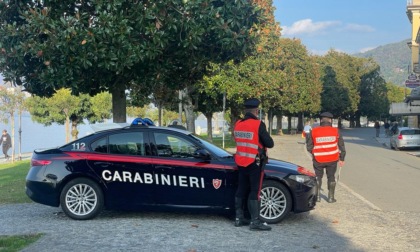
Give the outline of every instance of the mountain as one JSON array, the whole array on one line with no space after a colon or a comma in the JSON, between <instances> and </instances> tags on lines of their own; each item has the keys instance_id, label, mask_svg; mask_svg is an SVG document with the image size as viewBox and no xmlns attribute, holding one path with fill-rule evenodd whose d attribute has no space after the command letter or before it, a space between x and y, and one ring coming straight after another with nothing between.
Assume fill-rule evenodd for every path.
<instances>
[{"instance_id":1,"label":"mountain","mask_svg":"<svg viewBox=\"0 0 420 252\"><path fill-rule=\"evenodd\" d=\"M382 75L387 82L391 82L397 85L402 85L409 75L408 71L411 66L411 49L408 47L407 42L411 42L411 39L407 39L400 42L384 45L368 51L361 53L354 54L351 56L366 58L372 57L380 66Z\"/></svg>"}]
</instances>

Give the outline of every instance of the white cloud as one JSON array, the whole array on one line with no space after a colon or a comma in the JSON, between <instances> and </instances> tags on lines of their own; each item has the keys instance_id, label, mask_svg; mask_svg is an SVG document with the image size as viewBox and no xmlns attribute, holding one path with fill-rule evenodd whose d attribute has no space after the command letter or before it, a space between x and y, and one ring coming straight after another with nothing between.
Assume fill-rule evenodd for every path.
<instances>
[{"instance_id":1,"label":"white cloud","mask_svg":"<svg viewBox=\"0 0 420 252\"><path fill-rule=\"evenodd\" d=\"M311 19L304 19L298 21L294 23L290 27L286 26L282 26L282 35L287 36L293 36L301 34L318 34L326 32L333 29L337 31L346 32L352 31L353 32L372 32L376 30L368 25L363 25L351 23L343 25L341 21L329 21L315 22Z\"/></svg>"},{"instance_id":2,"label":"white cloud","mask_svg":"<svg viewBox=\"0 0 420 252\"><path fill-rule=\"evenodd\" d=\"M299 34L307 34L318 33L327 30L327 29L332 27L339 26L341 23L337 21L332 21L314 22L310 19L303 19L305 20L300 20L294 23L293 23L291 27L283 26L282 34L286 36L291 36Z\"/></svg>"},{"instance_id":3,"label":"white cloud","mask_svg":"<svg viewBox=\"0 0 420 252\"><path fill-rule=\"evenodd\" d=\"M343 29L346 31L350 31L365 32L374 32L375 30L374 28L368 25L351 24L347 24Z\"/></svg>"},{"instance_id":4,"label":"white cloud","mask_svg":"<svg viewBox=\"0 0 420 252\"><path fill-rule=\"evenodd\" d=\"M374 49L377 47L368 47L360 49L360 52L363 53Z\"/></svg>"}]
</instances>

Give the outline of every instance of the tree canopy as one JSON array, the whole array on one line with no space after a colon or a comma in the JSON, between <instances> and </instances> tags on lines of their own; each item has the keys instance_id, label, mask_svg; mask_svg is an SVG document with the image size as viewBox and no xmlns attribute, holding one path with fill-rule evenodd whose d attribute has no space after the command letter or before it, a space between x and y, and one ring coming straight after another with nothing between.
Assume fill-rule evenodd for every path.
<instances>
[{"instance_id":1,"label":"tree canopy","mask_svg":"<svg viewBox=\"0 0 420 252\"><path fill-rule=\"evenodd\" d=\"M112 0L108 1L76 1L72 0L54 1L11 0L0 2L0 70L6 79L18 85L22 85L31 93L42 96L52 96L55 90L62 88L70 88L73 94L86 93L93 95L102 91L112 92L114 121L121 122L126 120L125 91L134 86L151 86L160 81L178 86L185 85L182 80L193 77L198 80L209 61L220 62L241 58L255 43L257 36L257 24L263 22L260 7L248 0L214 0L180 1L169 0L155 1Z\"/></svg>"}]
</instances>

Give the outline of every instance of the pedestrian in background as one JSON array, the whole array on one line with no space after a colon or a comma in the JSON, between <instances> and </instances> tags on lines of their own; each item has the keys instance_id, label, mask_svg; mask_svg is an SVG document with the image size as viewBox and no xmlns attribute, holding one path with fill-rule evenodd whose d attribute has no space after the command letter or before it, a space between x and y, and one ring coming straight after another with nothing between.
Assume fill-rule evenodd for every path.
<instances>
[{"instance_id":1,"label":"pedestrian in background","mask_svg":"<svg viewBox=\"0 0 420 252\"><path fill-rule=\"evenodd\" d=\"M375 121L374 127L376 131L376 137L379 137L380 131L380 125L378 121Z\"/></svg>"},{"instance_id":2,"label":"pedestrian in background","mask_svg":"<svg viewBox=\"0 0 420 252\"><path fill-rule=\"evenodd\" d=\"M8 150L12 147L11 141L11 137L10 136L7 132L8 131L4 129L2 133L2 137L0 139L0 144L2 145L2 149L4 156L5 154L5 159L9 158L8 153L7 155Z\"/></svg>"},{"instance_id":3,"label":"pedestrian in background","mask_svg":"<svg viewBox=\"0 0 420 252\"><path fill-rule=\"evenodd\" d=\"M313 129L321 125L319 124L317 119L314 119L314 121L311 127Z\"/></svg>"},{"instance_id":4,"label":"pedestrian in background","mask_svg":"<svg viewBox=\"0 0 420 252\"><path fill-rule=\"evenodd\" d=\"M388 121L387 120L384 124L385 133L386 137L390 136L390 125Z\"/></svg>"},{"instance_id":5,"label":"pedestrian in background","mask_svg":"<svg viewBox=\"0 0 420 252\"><path fill-rule=\"evenodd\" d=\"M270 226L260 220L260 193L263 179L264 167L267 157L266 149L274 147L274 142L267 131L266 126L262 121L258 119L258 107L261 102L257 99L253 98L245 101L245 114L244 118L236 122L234 129L234 137L236 144L237 151L234 157L236 163L238 167L238 186L235 198L235 227L248 225L249 221L244 218L244 203L248 198L248 207L251 217L250 230L271 230Z\"/></svg>"},{"instance_id":6,"label":"pedestrian in background","mask_svg":"<svg viewBox=\"0 0 420 252\"><path fill-rule=\"evenodd\" d=\"M346 153L344 141L337 128L332 127L332 123L333 115L329 112L325 112L320 115L321 119L320 127L313 128L307 142L307 151L311 153L313 157L313 165L317 179L318 189L318 196L317 201L321 202L320 194L324 169L326 170L328 189L328 202L332 203L336 202L335 195L335 190L336 184L335 175L337 168L337 163L339 163L340 167L344 166L344 161Z\"/></svg>"},{"instance_id":7,"label":"pedestrian in background","mask_svg":"<svg viewBox=\"0 0 420 252\"><path fill-rule=\"evenodd\" d=\"M307 142L307 137L309 136L310 132L312 129L311 124L310 126L310 121L307 121L303 129L302 133L302 137L305 138L305 142Z\"/></svg>"}]
</instances>

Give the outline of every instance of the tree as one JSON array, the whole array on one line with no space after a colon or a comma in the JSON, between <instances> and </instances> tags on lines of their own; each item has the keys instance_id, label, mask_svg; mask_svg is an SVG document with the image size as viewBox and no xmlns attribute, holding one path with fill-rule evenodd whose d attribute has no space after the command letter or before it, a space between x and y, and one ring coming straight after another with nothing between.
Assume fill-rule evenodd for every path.
<instances>
[{"instance_id":1,"label":"tree","mask_svg":"<svg viewBox=\"0 0 420 252\"><path fill-rule=\"evenodd\" d=\"M69 142L71 133L73 140L77 139L78 135L77 127L79 123L83 123L83 119L88 119L90 123L98 122L102 122L103 120L111 117L110 108L110 93L101 93L92 98L86 94L82 94L78 96L71 94L71 90L63 88L64 89L57 90L53 96L49 98L34 96L26 100L26 105L31 115L32 120L45 125L48 126L54 123L65 125L66 142ZM72 129L70 132L70 124L71 123Z\"/></svg>"},{"instance_id":2,"label":"tree","mask_svg":"<svg viewBox=\"0 0 420 252\"><path fill-rule=\"evenodd\" d=\"M261 11L250 0L216 0L180 1L167 0L159 1L130 1L126 0L94 1L90 0L82 1L48 1L12 0L0 2L0 70L7 79L18 85L22 85L32 94L50 97L60 88L70 88L73 94L87 93L93 96L102 91L109 91L112 95L113 122L126 122L126 95L125 91L137 86L148 88L163 80L168 86L171 82L179 90L188 84L180 80L188 80L192 83L201 78L203 70L209 61L221 62L242 57L253 45L257 34L255 25L261 22Z\"/></svg>"},{"instance_id":3,"label":"tree","mask_svg":"<svg viewBox=\"0 0 420 252\"><path fill-rule=\"evenodd\" d=\"M4 123L8 123L10 118L11 138L12 146L12 161L16 160L15 159L15 117L16 113L20 116L25 109L25 105L24 103L25 99L25 95L20 89L12 88L6 88L0 87L0 120L4 122ZM19 158L21 154L19 151Z\"/></svg>"},{"instance_id":4,"label":"tree","mask_svg":"<svg viewBox=\"0 0 420 252\"><path fill-rule=\"evenodd\" d=\"M366 69L366 73L362 75L360 89L360 102L356 120L356 126L360 128L360 116L366 116L370 119L375 120L379 120L383 116L387 117L388 115L389 104L387 96L387 88L386 83L384 79L380 74L380 68L378 64L371 59L366 59L364 65Z\"/></svg>"}]
</instances>

